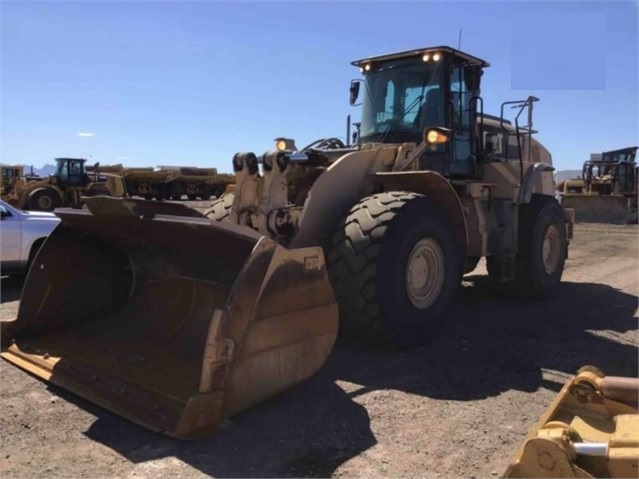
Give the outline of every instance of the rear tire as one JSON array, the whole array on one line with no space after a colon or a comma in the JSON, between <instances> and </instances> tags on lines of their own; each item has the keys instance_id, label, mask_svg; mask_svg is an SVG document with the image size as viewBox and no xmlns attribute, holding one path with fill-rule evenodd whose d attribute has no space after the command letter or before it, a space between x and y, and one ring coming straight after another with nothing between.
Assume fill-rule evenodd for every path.
<instances>
[{"instance_id":1,"label":"rear tire","mask_svg":"<svg viewBox=\"0 0 639 479\"><path fill-rule=\"evenodd\" d=\"M29 209L35 211L44 211L51 212L56 208L61 206L61 200L57 192L50 188L39 188L29 194L28 203Z\"/></svg>"},{"instance_id":2,"label":"rear tire","mask_svg":"<svg viewBox=\"0 0 639 479\"><path fill-rule=\"evenodd\" d=\"M447 215L429 197L409 192L385 192L365 198L353 207L334 233L327 258L329 276L337 297L340 314L340 328L343 333L377 346L391 346L414 347L430 339L453 300L460 285L463 267L461 254Z\"/></svg>"},{"instance_id":3,"label":"rear tire","mask_svg":"<svg viewBox=\"0 0 639 479\"><path fill-rule=\"evenodd\" d=\"M234 199L234 193L230 193L224 195L212 203L209 209L204 212L204 215L208 218L217 221L230 221L230 215L231 209Z\"/></svg>"},{"instance_id":4,"label":"rear tire","mask_svg":"<svg viewBox=\"0 0 639 479\"><path fill-rule=\"evenodd\" d=\"M529 299L544 299L552 296L556 290L560 282L564 267L567 253L567 244L565 223L560 204L552 197L544 195L534 194L530 203L519 206L519 216L518 245L516 257L515 274L514 280L501 283L497 283L499 276L499 263L493 256L486 257L486 264L489 277L493 278L500 293L507 295Z\"/></svg>"},{"instance_id":5,"label":"rear tire","mask_svg":"<svg viewBox=\"0 0 639 479\"><path fill-rule=\"evenodd\" d=\"M566 228L561 207L554 198L546 195L534 194L530 203L520 206L519 217L518 249L516 260L516 275L519 288L524 295L539 299L547 298L553 295L559 285L564 268L567 250Z\"/></svg>"},{"instance_id":6,"label":"rear tire","mask_svg":"<svg viewBox=\"0 0 639 479\"><path fill-rule=\"evenodd\" d=\"M193 201L195 201L197 199L197 195L195 194L187 194L187 196L188 200Z\"/></svg>"}]
</instances>

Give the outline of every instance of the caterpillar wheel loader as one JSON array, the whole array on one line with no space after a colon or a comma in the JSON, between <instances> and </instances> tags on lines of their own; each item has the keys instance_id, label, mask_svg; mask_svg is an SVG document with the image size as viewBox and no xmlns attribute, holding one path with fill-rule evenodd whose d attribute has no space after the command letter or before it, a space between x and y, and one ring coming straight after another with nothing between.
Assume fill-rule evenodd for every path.
<instances>
[{"instance_id":1,"label":"caterpillar wheel loader","mask_svg":"<svg viewBox=\"0 0 639 479\"><path fill-rule=\"evenodd\" d=\"M107 173L87 172L85 165L87 159L65 158L55 158L56 169L53 175L35 180L24 178L18 181L14 187L11 203L24 210L45 211L51 211L59 207L81 207L83 203L82 196L107 196L122 197L126 195L125 186L120 176Z\"/></svg>"},{"instance_id":2,"label":"caterpillar wheel loader","mask_svg":"<svg viewBox=\"0 0 639 479\"><path fill-rule=\"evenodd\" d=\"M637 222L639 168L635 160L637 148L636 146L611 151L603 152L600 159L593 159L585 162L582 169L582 175L580 179L567 180L558 186L562 195L562 203L575 211L575 218L576 222L624 224Z\"/></svg>"},{"instance_id":3,"label":"caterpillar wheel loader","mask_svg":"<svg viewBox=\"0 0 639 479\"><path fill-rule=\"evenodd\" d=\"M639 378L608 376L593 366L584 366L571 378L567 381L555 399L530 432L505 472L503 478L628 478L637 477L639 470Z\"/></svg>"},{"instance_id":4,"label":"caterpillar wheel loader","mask_svg":"<svg viewBox=\"0 0 639 479\"><path fill-rule=\"evenodd\" d=\"M502 104L502 117L484 115L479 84L486 61L448 47L435 47L367 58L353 63L365 76L350 85L351 104L356 104L363 85L363 115L357 143L343 148L271 151L260 157L249 152L235 154L232 162L236 180L234 190L213 203L206 218L184 216L160 203L147 207L132 199L87 198L88 211L58 212L62 222L45 243L26 278L17 319L2 328L2 357L45 379L65 387L144 426L177 437L192 437L212 431L227 417L312 375L328 357L339 329L374 344L410 347L429 341L454 299L464 272L472 270L481 257L487 257L489 273L498 287L515 284L529 296L546 297L558 288L572 232L572 216L556 202L550 153L532 137L532 109L535 98ZM514 124L503 118L504 108L516 107ZM519 125L519 117L526 112L527 124Z\"/></svg>"}]
</instances>

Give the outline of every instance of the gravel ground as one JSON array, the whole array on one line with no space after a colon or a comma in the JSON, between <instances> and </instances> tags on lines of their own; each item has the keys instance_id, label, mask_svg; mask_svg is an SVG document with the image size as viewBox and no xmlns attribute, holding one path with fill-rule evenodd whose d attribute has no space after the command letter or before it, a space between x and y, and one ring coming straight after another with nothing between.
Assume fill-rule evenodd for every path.
<instances>
[{"instance_id":1,"label":"gravel ground","mask_svg":"<svg viewBox=\"0 0 639 479\"><path fill-rule=\"evenodd\" d=\"M638 376L638 231L637 226L577 225L559 295L545 302L518 302L495 294L486 280L484 262L466 278L450 317L431 344L407 353L385 353L365 350L339 342L325 366L307 382L234 417L211 438L183 443L149 432L57 387L51 386L4 361L0 361L0 474L4 477L111 477L115 478L198 477L495 477L503 473L522 440L569 376L584 364L593 364L611 375ZM0 317L5 320L16 317L21 281L3 278Z\"/></svg>"}]
</instances>

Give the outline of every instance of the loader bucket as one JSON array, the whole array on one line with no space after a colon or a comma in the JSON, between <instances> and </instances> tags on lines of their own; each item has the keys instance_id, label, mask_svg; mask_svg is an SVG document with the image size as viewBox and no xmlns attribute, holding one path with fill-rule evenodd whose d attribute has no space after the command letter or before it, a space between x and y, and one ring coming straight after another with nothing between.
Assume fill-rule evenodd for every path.
<instances>
[{"instance_id":1,"label":"loader bucket","mask_svg":"<svg viewBox=\"0 0 639 479\"><path fill-rule=\"evenodd\" d=\"M569 195L562 198L562 205L567 208L571 208L575 210L575 221L578 223L599 223L622 224L627 224L630 212L627 198L623 196Z\"/></svg>"},{"instance_id":2,"label":"loader bucket","mask_svg":"<svg viewBox=\"0 0 639 479\"><path fill-rule=\"evenodd\" d=\"M635 378L606 376L595 368L583 367L578 374L567 381L550 407L545 411L520 448L504 474L504 478L585 478L596 477L621 478L636 477L639 470L639 413L638 408L639 379Z\"/></svg>"},{"instance_id":3,"label":"loader bucket","mask_svg":"<svg viewBox=\"0 0 639 479\"><path fill-rule=\"evenodd\" d=\"M147 428L179 438L188 438L211 433L224 419L311 376L322 366L331 350L337 335L337 307L327 275L320 247L289 250L247 228L225 223L212 223L208 219L171 216L141 217L123 212L126 202L112 198L89 198L91 213L84 211L58 212L61 223L41 248L24 283L17 320L2 324L2 358L38 376L65 388Z\"/></svg>"}]
</instances>

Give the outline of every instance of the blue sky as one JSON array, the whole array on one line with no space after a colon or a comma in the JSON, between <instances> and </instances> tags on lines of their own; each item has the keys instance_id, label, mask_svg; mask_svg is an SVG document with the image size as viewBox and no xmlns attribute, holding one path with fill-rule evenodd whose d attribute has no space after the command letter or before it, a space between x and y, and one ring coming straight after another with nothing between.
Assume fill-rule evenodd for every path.
<instances>
[{"instance_id":1,"label":"blue sky","mask_svg":"<svg viewBox=\"0 0 639 479\"><path fill-rule=\"evenodd\" d=\"M253 151L260 154L272 147L275 136L295 137L298 147L324 136L345 136L347 114L357 121L360 111L348 105L348 84L360 74L349 62L367 56L440 44L456 47L462 29L462 50L491 62L481 81L485 112L499 114L500 102L538 96L534 118L539 140L551 151L557 169L579 169L590 153L638 144L638 2L574 2L425 2L154 2L150 1L54 2L4 1L0 3L1 29L1 162L41 166L60 156L86 156L103 164L122 163L130 166L197 165L231 171L231 156L237 151Z\"/></svg>"}]
</instances>

